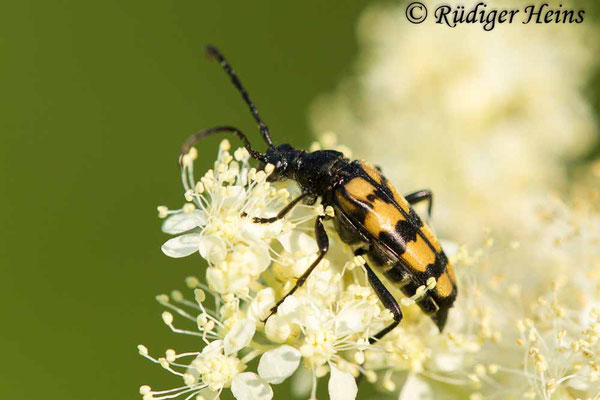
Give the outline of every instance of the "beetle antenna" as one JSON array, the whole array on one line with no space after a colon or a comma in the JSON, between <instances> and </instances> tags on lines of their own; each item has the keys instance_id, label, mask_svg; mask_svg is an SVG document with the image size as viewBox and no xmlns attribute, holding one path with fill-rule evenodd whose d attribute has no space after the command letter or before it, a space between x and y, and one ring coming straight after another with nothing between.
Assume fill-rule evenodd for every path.
<instances>
[{"instance_id":1,"label":"beetle antenna","mask_svg":"<svg viewBox=\"0 0 600 400\"><path fill-rule=\"evenodd\" d=\"M181 163L183 156L187 154L195 143L196 143L201 139L209 135L222 132L234 133L243 142L244 146L251 156L253 158L260 161L267 162L266 156L252 148L251 144L245 134L240 130L234 127L228 126L217 126L200 131L193 134L182 144L180 154L180 163Z\"/></svg>"},{"instance_id":2,"label":"beetle antenna","mask_svg":"<svg viewBox=\"0 0 600 400\"><path fill-rule=\"evenodd\" d=\"M233 84L240 93L242 97L249 107L252 114L257 123L262 136L270 148L274 146L271 137L269 129L260 116L256 107L239 79L228 62L219 50L213 46L209 45L206 47L206 51L209 57L214 57L221 65L230 78Z\"/></svg>"}]
</instances>

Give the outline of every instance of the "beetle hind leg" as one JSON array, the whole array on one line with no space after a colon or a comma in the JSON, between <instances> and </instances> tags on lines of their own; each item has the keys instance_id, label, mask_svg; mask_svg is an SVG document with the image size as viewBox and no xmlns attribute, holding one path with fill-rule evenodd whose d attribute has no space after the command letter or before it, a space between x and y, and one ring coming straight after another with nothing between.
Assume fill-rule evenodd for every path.
<instances>
[{"instance_id":1,"label":"beetle hind leg","mask_svg":"<svg viewBox=\"0 0 600 400\"><path fill-rule=\"evenodd\" d=\"M427 189L425 189L414 192L405 195L405 199L409 202L410 205L414 205L419 203L423 201L428 201L428 217L431 218L432 209L433 201L433 195L431 190Z\"/></svg>"},{"instance_id":2,"label":"beetle hind leg","mask_svg":"<svg viewBox=\"0 0 600 400\"><path fill-rule=\"evenodd\" d=\"M379 340L395 328L401 321L403 317L400 307L394 297L385 286L373 271L366 261L364 267L366 271L369 283L385 308L391 312L393 316L393 321L386 327L370 338L369 341L371 344ZM361 255L366 253L367 251L361 248L355 251L355 255Z\"/></svg>"}]
</instances>

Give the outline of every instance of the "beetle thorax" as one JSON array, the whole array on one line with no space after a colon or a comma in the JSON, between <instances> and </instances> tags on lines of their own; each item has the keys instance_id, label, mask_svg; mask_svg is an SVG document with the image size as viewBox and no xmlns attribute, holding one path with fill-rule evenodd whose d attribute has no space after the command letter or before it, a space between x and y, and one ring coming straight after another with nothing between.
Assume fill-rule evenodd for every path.
<instances>
[{"instance_id":1,"label":"beetle thorax","mask_svg":"<svg viewBox=\"0 0 600 400\"><path fill-rule=\"evenodd\" d=\"M340 152L329 150L322 150L311 152L302 151L285 144L280 146L268 149L266 154L268 162L274 165L275 169L271 177L273 181L289 179L295 180L302 188L304 192L317 195L321 195L330 190L337 181L339 170L349 162Z\"/></svg>"}]
</instances>

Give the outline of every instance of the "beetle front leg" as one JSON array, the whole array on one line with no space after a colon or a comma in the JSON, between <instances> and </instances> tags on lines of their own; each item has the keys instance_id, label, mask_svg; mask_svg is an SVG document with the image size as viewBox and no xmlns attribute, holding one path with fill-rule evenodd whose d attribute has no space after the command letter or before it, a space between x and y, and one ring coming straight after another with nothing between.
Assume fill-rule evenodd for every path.
<instances>
[{"instance_id":1,"label":"beetle front leg","mask_svg":"<svg viewBox=\"0 0 600 400\"><path fill-rule=\"evenodd\" d=\"M319 252L318 257L300 277L292 289L280 300L271 308L270 313L263 321L264 322L275 313L280 304L289 296L293 294L305 283L307 279L329 250L329 240L322 222L324 218L323 216L318 216L315 223L315 235Z\"/></svg>"},{"instance_id":2,"label":"beetle front leg","mask_svg":"<svg viewBox=\"0 0 600 400\"><path fill-rule=\"evenodd\" d=\"M406 195L405 198L409 203L409 204L414 205L419 203L422 201L428 201L428 217L431 218L432 209L433 197L432 191L428 189L424 189Z\"/></svg>"},{"instance_id":3,"label":"beetle front leg","mask_svg":"<svg viewBox=\"0 0 600 400\"><path fill-rule=\"evenodd\" d=\"M303 199L309 194L303 193L300 195L285 206L275 217L267 218L254 217L252 222L262 224L275 222L281 219L287 215L297 204L299 202Z\"/></svg>"}]
</instances>

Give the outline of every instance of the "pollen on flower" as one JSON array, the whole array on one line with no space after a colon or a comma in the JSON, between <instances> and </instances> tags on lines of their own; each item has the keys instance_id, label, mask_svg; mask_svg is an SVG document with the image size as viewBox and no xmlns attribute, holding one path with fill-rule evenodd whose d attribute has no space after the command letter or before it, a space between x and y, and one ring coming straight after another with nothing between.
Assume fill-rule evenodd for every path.
<instances>
[{"instance_id":1,"label":"pollen on flower","mask_svg":"<svg viewBox=\"0 0 600 400\"><path fill-rule=\"evenodd\" d=\"M200 282L198 278L193 276L190 276L185 279L186 286L191 289L193 289L199 286Z\"/></svg>"},{"instance_id":2,"label":"pollen on flower","mask_svg":"<svg viewBox=\"0 0 600 400\"><path fill-rule=\"evenodd\" d=\"M313 211L315 215L317 215L321 216L325 215L325 211L323 206L322 204L318 204L314 209Z\"/></svg>"},{"instance_id":3,"label":"pollen on flower","mask_svg":"<svg viewBox=\"0 0 600 400\"><path fill-rule=\"evenodd\" d=\"M219 390L229 386L236 375L244 369L243 365L237 357L226 356L218 352L213 352L205 355L201 355L191 363L191 368L202 377L202 381L212 390Z\"/></svg>"},{"instance_id":4,"label":"pollen on flower","mask_svg":"<svg viewBox=\"0 0 600 400\"><path fill-rule=\"evenodd\" d=\"M194 204L192 203L186 203L183 207L183 209L182 209L184 213L192 213L196 208Z\"/></svg>"},{"instance_id":5,"label":"pollen on flower","mask_svg":"<svg viewBox=\"0 0 600 400\"><path fill-rule=\"evenodd\" d=\"M148 350L146 346L142 345L138 345L138 350L140 355L144 356L148 355Z\"/></svg>"},{"instance_id":6,"label":"pollen on flower","mask_svg":"<svg viewBox=\"0 0 600 400\"><path fill-rule=\"evenodd\" d=\"M175 350L171 349L168 349L166 352L165 357L168 362L171 363L175 362L176 358L176 354Z\"/></svg>"},{"instance_id":7,"label":"pollen on flower","mask_svg":"<svg viewBox=\"0 0 600 400\"><path fill-rule=\"evenodd\" d=\"M160 365L165 369L170 369L170 363L165 359L167 358L159 358L158 360Z\"/></svg>"},{"instance_id":8,"label":"pollen on flower","mask_svg":"<svg viewBox=\"0 0 600 400\"><path fill-rule=\"evenodd\" d=\"M332 331L320 331L310 334L305 338L304 343L300 348L300 350L303 356L311 366L320 366L325 364L335 353L335 346L336 338Z\"/></svg>"},{"instance_id":9,"label":"pollen on flower","mask_svg":"<svg viewBox=\"0 0 600 400\"><path fill-rule=\"evenodd\" d=\"M169 210L168 207L164 206L158 206L157 209L159 218L163 219L167 217L169 214L168 215Z\"/></svg>"},{"instance_id":10,"label":"pollen on flower","mask_svg":"<svg viewBox=\"0 0 600 400\"><path fill-rule=\"evenodd\" d=\"M329 206L327 206L324 211L325 215L329 217L334 217L335 215L335 213L333 207Z\"/></svg>"},{"instance_id":11,"label":"pollen on flower","mask_svg":"<svg viewBox=\"0 0 600 400\"><path fill-rule=\"evenodd\" d=\"M219 147L221 151L226 151L230 150L231 146L229 140L225 139L221 141Z\"/></svg>"},{"instance_id":12,"label":"pollen on flower","mask_svg":"<svg viewBox=\"0 0 600 400\"><path fill-rule=\"evenodd\" d=\"M139 392L140 394L145 395L151 392L151 387L147 385L142 385L141 387L140 385Z\"/></svg>"},{"instance_id":13,"label":"pollen on flower","mask_svg":"<svg viewBox=\"0 0 600 400\"><path fill-rule=\"evenodd\" d=\"M196 148L192 147L186 154L181 156L181 160L180 160L182 165L189 165L193 163L197 158L198 157L198 153Z\"/></svg>"},{"instance_id":14,"label":"pollen on flower","mask_svg":"<svg viewBox=\"0 0 600 400\"><path fill-rule=\"evenodd\" d=\"M162 313L162 317L163 321L166 325L171 326L173 322L173 315L169 312L166 311Z\"/></svg>"},{"instance_id":15,"label":"pollen on flower","mask_svg":"<svg viewBox=\"0 0 600 400\"><path fill-rule=\"evenodd\" d=\"M194 291L194 297L197 303L199 304L203 302L206 298L206 294L205 293L202 289L198 288L195 288Z\"/></svg>"},{"instance_id":16,"label":"pollen on flower","mask_svg":"<svg viewBox=\"0 0 600 400\"><path fill-rule=\"evenodd\" d=\"M178 290L175 290L171 291L171 297L174 301L179 302L183 300L183 294Z\"/></svg>"},{"instance_id":17,"label":"pollen on flower","mask_svg":"<svg viewBox=\"0 0 600 400\"><path fill-rule=\"evenodd\" d=\"M269 175L274 171L275 167L273 164L267 164L264 170L267 175Z\"/></svg>"},{"instance_id":18,"label":"pollen on flower","mask_svg":"<svg viewBox=\"0 0 600 400\"><path fill-rule=\"evenodd\" d=\"M435 287L437 283L436 278L432 277L428 278L428 279L426 283L426 286L428 290L433 290Z\"/></svg>"}]
</instances>

